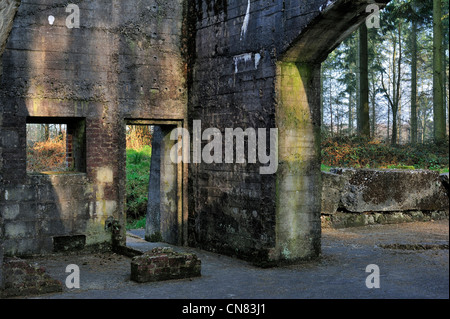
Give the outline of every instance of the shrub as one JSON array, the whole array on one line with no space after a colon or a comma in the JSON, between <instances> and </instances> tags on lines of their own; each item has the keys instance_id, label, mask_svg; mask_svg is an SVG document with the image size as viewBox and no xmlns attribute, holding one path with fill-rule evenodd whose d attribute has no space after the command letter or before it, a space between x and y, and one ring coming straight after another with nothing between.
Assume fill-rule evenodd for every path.
<instances>
[{"instance_id":1,"label":"shrub","mask_svg":"<svg viewBox=\"0 0 450 319\"><path fill-rule=\"evenodd\" d=\"M394 146L380 141L359 137L336 137L334 138L327 138L322 141L322 164L327 166L342 167L352 167L359 168L363 167L380 168L389 168L418 169L443 170L448 169L449 163L448 141L440 146L432 143L412 145L410 144Z\"/></svg>"},{"instance_id":2,"label":"shrub","mask_svg":"<svg viewBox=\"0 0 450 319\"><path fill-rule=\"evenodd\" d=\"M146 146L139 150L131 149L127 149L126 184L126 188L127 200L126 211L128 219L138 219L141 217L145 217L147 208L149 179L151 155L151 146Z\"/></svg>"},{"instance_id":3,"label":"shrub","mask_svg":"<svg viewBox=\"0 0 450 319\"><path fill-rule=\"evenodd\" d=\"M67 171L66 158L66 142L64 138L59 137L55 137L46 141L36 142L31 145L27 146L27 171L32 172L55 171Z\"/></svg>"}]
</instances>

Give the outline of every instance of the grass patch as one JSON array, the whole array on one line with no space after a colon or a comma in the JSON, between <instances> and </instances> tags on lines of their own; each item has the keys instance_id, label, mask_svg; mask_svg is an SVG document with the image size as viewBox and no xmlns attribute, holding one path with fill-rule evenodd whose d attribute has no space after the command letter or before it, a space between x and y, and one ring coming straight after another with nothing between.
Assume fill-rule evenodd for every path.
<instances>
[{"instance_id":1,"label":"grass patch","mask_svg":"<svg viewBox=\"0 0 450 319\"><path fill-rule=\"evenodd\" d=\"M127 149L126 153L127 157L126 168L126 189L127 201L126 210L127 218L130 222L141 219L143 216L145 221L148 197L148 190L150 169L151 157L151 152L152 148L149 146L145 146L138 150L132 149Z\"/></svg>"},{"instance_id":2,"label":"grass patch","mask_svg":"<svg viewBox=\"0 0 450 319\"><path fill-rule=\"evenodd\" d=\"M137 229L144 229L146 225L146 218L145 216L141 218L136 220L131 220L127 222L126 226L126 230Z\"/></svg>"}]
</instances>

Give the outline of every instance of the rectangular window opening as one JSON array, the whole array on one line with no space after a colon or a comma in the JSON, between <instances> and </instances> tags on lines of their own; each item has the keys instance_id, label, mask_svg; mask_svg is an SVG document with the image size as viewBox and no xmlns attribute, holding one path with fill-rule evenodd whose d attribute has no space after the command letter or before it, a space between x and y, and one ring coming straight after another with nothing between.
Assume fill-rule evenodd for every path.
<instances>
[{"instance_id":1,"label":"rectangular window opening","mask_svg":"<svg viewBox=\"0 0 450 319\"><path fill-rule=\"evenodd\" d=\"M27 140L26 144L27 160L27 173L55 173L86 172L86 144L85 119L75 118L28 117L26 126Z\"/></svg>"}]
</instances>

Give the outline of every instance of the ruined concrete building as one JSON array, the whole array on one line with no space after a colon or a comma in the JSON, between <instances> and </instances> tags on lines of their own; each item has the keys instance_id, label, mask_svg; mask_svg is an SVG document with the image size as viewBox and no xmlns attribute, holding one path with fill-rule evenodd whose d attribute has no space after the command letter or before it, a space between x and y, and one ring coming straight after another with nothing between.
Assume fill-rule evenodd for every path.
<instances>
[{"instance_id":1,"label":"ruined concrete building","mask_svg":"<svg viewBox=\"0 0 450 319\"><path fill-rule=\"evenodd\" d=\"M320 195L320 65L327 55L369 15L368 5L384 6L388 0L140 0L71 0L0 0L2 67L0 93L0 206L1 214L0 241L5 255L48 254L67 242L86 247L111 244L111 220L125 224L125 147L126 124L151 124L159 128L160 164L152 170L160 184L154 186L158 214L150 222L165 242L202 248L257 262L305 259L317 256L321 248ZM174 163L168 159L173 144L169 132L178 126L192 132L194 119L201 121L202 128L217 128L223 133L226 128L278 128L278 171L274 174L260 174L260 164ZM69 156L74 171L64 174L28 174L26 168L26 128L28 123L59 123L67 125ZM69 8L70 3L79 7L79 19L69 16L76 12Z\"/></svg>"}]
</instances>

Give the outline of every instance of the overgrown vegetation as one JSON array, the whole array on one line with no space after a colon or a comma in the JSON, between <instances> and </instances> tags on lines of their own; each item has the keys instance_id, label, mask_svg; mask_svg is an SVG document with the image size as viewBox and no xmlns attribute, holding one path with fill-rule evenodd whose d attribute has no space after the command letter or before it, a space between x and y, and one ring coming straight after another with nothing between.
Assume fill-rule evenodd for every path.
<instances>
[{"instance_id":1,"label":"overgrown vegetation","mask_svg":"<svg viewBox=\"0 0 450 319\"><path fill-rule=\"evenodd\" d=\"M126 184L127 203L126 208L127 218L129 222L134 222L141 219L143 217L145 218L147 206L149 178L151 155L152 146L145 145L140 150L131 149L127 149Z\"/></svg>"},{"instance_id":2,"label":"overgrown vegetation","mask_svg":"<svg viewBox=\"0 0 450 319\"><path fill-rule=\"evenodd\" d=\"M31 143L27 146L27 172L43 172L45 171L60 172L67 170L67 166L65 161L66 157L66 142L64 136L60 135L53 138L49 138L48 140Z\"/></svg>"},{"instance_id":3,"label":"overgrown vegetation","mask_svg":"<svg viewBox=\"0 0 450 319\"><path fill-rule=\"evenodd\" d=\"M127 157L126 166L126 185L127 203L126 207L127 221L126 229L136 229L145 227L146 219L146 214L148 198L148 190L150 169L152 148L151 149L152 131L152 127L147 125L128 125L126 133L126 142L127 148L126 153Z\"/></svg>"},{"instance_id":4,"label":"overgrown vegetation","mask_svg":"<svg viewBox=\"0 0 450 319\"><path fill-rule=\"evenodd\" d=\"M135 220L128 220L126 226L126 230L137 229L141 229L145 228L146 222L146 217L144 216L139 219Z\"/></svg>"},{"instance_id":5,"label":"overgrown vegetation","mask_svg":"<svg viewBox=\"0 0 450 319\"><path fill-rule=\"evenodd\" d=\"M449 164L449 146L448 139L444 144L437 145L433 143L419 144L412 145L408 144L394 146L378 140L371 140L367 138L354 136L352 137L340 136L336 137L323 139L322 144L322 170L327 170L331 167L379 168L382 169L428 169L443 172L448 172Z\"/></svg>"}]
</instances>

